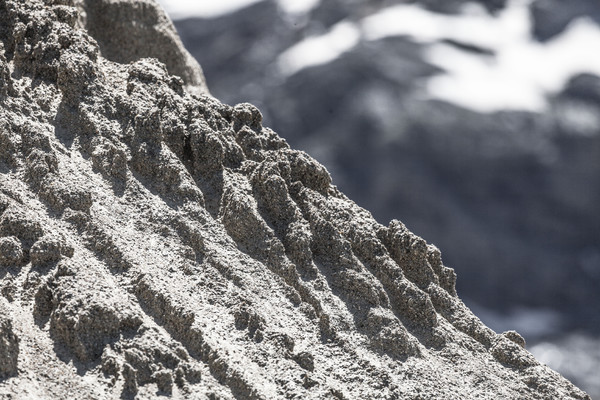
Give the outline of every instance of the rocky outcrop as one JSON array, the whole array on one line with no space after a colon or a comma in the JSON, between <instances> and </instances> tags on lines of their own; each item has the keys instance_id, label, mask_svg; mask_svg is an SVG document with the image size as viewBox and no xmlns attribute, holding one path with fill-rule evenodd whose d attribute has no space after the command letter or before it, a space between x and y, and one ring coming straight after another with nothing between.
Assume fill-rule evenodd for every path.
<instances>
[{"instance_id":1,"label":"rocky outcrop","mask_svg":"<svg viewBox=\"0 0 600 400\"><path fill-rule=\"evenodd\" d=\"M454 271L443 264L439 251L395 220L385 227L333 186L328 171L304 152L295 150L263 124L261 112L251 104L225 105L210 97L187 92L183 78L170 74L168 66L153 58L111 59L106 40L78 27L80 8L37 1L0 0L0 142L0 241L3 252L0 274L3 301L0 323L0 395L9 397L96 398L150 398L161 395L183 398L271 399L276 398L590 398L562 377L541 364L523 348L523 339L512 331L499 336L480 322L456 295ZM146 9L148 2L106 2L129 10Z\"/></svg>"}]
</instances>

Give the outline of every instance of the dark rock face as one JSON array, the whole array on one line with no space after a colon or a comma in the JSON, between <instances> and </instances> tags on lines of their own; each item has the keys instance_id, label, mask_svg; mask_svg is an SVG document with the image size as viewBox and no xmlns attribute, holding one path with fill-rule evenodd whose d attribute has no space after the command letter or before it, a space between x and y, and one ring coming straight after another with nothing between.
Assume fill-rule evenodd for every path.
<instances>
[{"instance_id":1,"label":"dark rock face","mask_svg":"<svg viewBox=\"0 0 600 400\"><path fill-rule=\"evenodd\" d=\"M233 14L212 20L185 20L175 22L185 44L204 66L214 96L226 102L251 101L260 106L267 124L283 134L293 146L306 150L321 160L332 173L338 186L383 222L399 217L409 228L430 239L444 250L445 260L465 277L458 282L458 292L470 300L499 311L519 307L550 307L560 311L566 320L565 327L600 332L600 320L595 310L600 303L600 294L596 289L600 281L600 217L596 211L600 195L600 133L598 78L590 75L575 76L563 91L551 99L548 113L508 112L481 114L442 102L422 100L419 80L441 72L423 60L423 46L404 36L361 43L329 64L307 68L285 79L270 76L279 54L294 43L345 18L356 19L389 4L385 2L358 2L334 8L332 1L323 1L306 20L295 21L284 18L273 2L265 1ZM561 16L558 9L538 0L531 7ZM560 5L592 16L590 1L573 9L571 2ZM535 13L536 31L552 25ZM503 4L490 2L489 9L497 9ZM441 12L433 3L422 2ZM531 276L540 278L532 284Z\"/></svg>"},{"instance_id":2,"label":"dark rock face","mask_svg":"<svg viewBox=\"0 0 600 400\"><path fill-rule=\"evenodd\" d=\"M562 32L574 19L581 17L588 17L595 21L600 23L600 5L597 1L591 0L576 0L565 2L554 0L536 0L531 3L531 7L533 22L533 33L538 40L542 41L546 41L551 39Z\"/></svg>"}]
</instances>

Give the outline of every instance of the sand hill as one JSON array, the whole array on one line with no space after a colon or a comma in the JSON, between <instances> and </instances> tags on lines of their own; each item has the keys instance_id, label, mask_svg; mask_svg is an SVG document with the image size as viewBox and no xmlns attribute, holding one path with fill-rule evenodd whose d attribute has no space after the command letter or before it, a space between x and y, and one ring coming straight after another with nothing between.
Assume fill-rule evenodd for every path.
<instances>
[{"instance_id":1,"label":"sand hill","mask_svg":"<svg viewBox=\"0 0 600 400\"><path fill-rule=\"evenodd\" d=\"M498 335L481 323L456 295L454 270L443 265L439 251L395 221L384 227L333 186L328 171L308 155L294 149L261 122L260 110L249 104L225 105L207 95L200 68L182 47L169 20L152 0L30 1L0 0L0 398L152 398L157 397L225 399L327 398L342 399L590 398L559 375L536 361L516 331Z\"/></svg>"}]
</instances>

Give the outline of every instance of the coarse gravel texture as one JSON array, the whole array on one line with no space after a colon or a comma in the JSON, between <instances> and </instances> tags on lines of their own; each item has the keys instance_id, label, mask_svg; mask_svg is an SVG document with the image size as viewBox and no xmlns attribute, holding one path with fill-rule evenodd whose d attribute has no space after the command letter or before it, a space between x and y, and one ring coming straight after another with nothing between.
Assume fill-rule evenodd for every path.
<instances>
[{"instance_id":1,"label":"coarse gravel texture","mask_svg":"<svg viewBox=\"0 0 600 400\"><path fill-rule=\"evenodd\" d=\"M481 323L456 295L454 271L443 265L439 251L395 221L384 227L333 186L328 171L308 155L294 149L261 122L261 112L250 104L226 105L207 95L200 68L189 58L164 14L153 1L112 0L78 1L0 0L0 371L0 398L102 399L167 397L196 399L357 398L388 399L467 399L472 398L585 399L590 397L538 361L523 348L525 342L515 331L498 335Z\"/></svg>"}]
</instances>

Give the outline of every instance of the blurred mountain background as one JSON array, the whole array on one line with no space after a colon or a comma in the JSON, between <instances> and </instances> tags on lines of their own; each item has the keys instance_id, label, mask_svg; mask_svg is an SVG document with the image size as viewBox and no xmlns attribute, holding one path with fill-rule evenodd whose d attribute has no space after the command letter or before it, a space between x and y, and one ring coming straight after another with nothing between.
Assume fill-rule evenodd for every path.
<instances>
[{"instance_id":1,"label":"blurred mountain background","mask_svg":"<svg viewBox=\"0 0 600 400\"><path fill-rule=\"evenodd\" d=\"M457 270L459 295L485 323L499 332L513 328L522 333L535 356L573 381L593 397L600 398L600 58L600 3L596 0L482 0L478 2L455 0L270 0L188 1L160 0L172 17L185 45L202 65L212 94L225 103L251 102L261 108L266 123L296 148L305 150L327 167L338 187L383 224L394 218L441 249L445 264Z\"/></svg>"}]
</instances>

